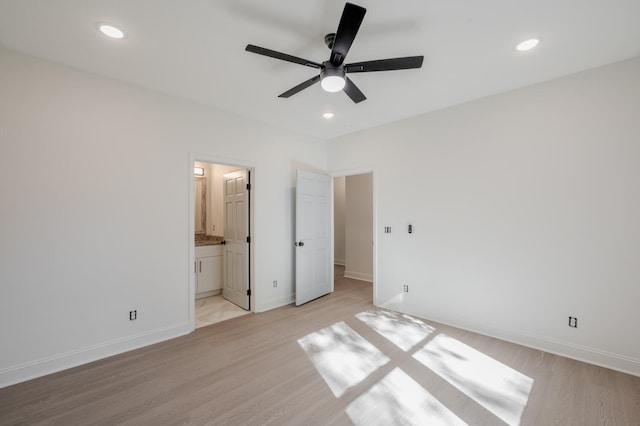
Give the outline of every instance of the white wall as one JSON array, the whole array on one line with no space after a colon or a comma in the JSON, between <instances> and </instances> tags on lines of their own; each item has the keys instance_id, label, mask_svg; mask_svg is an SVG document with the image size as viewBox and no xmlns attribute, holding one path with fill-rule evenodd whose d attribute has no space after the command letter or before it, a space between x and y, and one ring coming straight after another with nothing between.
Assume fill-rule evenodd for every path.
<instances>
[{"instance_id":1,"label":"white wall","mask_svg":"<svg viewBox=\"0 0 640 426\"><path fill-rule=\"evenodd\" d=\"M375 165L377 186L377 281L375 302L384 306L640 375L640 341L638 337L640 286L640 59L634 59L366 131L329 142L329 169L337 171ZM568 328L568 316L577 316L579 328ZM414 234L405 233L408 222L414 225ZM383 234L383 226L392 226L392 234ZM402 284L409 285L409 293L402 293Z\"/></svg>"},{"instance_id":2,"label":"white wall","mask_svg":"<svg viewBox=\"0 0 640 426\"><path fill-rule=\"evenodd\" d=\"M373 186L372 173L347 176L345 184L345 277L373 282Z\"/></svg>"},{"instance_id":3,"label":"white wall","mask_svg":"<svg viewBox=\"0 0 640 426\"><path fill-rule=\"evenodd\" d=\"M0 49L0 272L0 386L8 384L189 332L190 274L189 192L194 184L191 158L230 164L246 164L255 167L254 291L257 311L293 301L293 194L296 167L326 170L326 143L270 128L221 111L151 92ZM129 322L128 311L136 308L139 319ZM279 286L273 289L272 280L278 280Z\"/></svg>"},{"instance_id":4,"label":"white wall","mask_svg":"<svg viewBox=\"0 0 640 426\"><path fill-rule=\"evenodd\" d=\"M345 265L345 176L342 176L334 178L334 264Z\"/></svg>"}]
</instances>

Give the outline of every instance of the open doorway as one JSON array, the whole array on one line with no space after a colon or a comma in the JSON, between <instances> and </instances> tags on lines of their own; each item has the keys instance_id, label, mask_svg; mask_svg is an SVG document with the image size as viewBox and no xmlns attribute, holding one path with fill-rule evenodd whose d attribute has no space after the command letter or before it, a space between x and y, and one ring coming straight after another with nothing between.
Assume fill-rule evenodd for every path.
<instances>
[{"instance_id":1,"label":"open doorway","mask_svg":"<svg viewBox=\"0 0 640 426\"><path fill-rule=\"evenodd\" d=\"M342 280L347 283L351 280L357 280L374 284L374 201L373 172L368 172L334 177L334 280L337 284Z\"/></svg>"},{"instance_id":2,"label":"open doorway","mask_svg":"<svg viewBox=\"0 0 640 426\"><path fill-rule=\"evenodd\" d=\"M190 259L193 265L190 283L190 308L192 325L197 328L249 313L252 305L251 284L252 257L251 236L253 217L253 209L251 201L251 187L252 169L243 166L193 160L193 196L190 205L192 223L191 230Z\"/></svg>"}]
</instances>

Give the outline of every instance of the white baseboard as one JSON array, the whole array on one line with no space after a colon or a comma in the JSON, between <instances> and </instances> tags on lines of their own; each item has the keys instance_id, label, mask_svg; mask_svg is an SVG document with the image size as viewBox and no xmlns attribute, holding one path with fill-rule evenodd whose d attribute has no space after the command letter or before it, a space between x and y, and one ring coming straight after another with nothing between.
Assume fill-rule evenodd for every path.
<instances>
[{"instance_id":1,"label":"white baseboard","mask_svg":"<svg viewBox=\"0 0 640 426\"><path fill-rule=\"evenodd\" d=\"M7 368L0 370L0 388L57 372L112 356L184 335L194 331L187 323L177 325L151 331L91 346L77 350Z\"/></svg>"},{"instance_id":2,"label":"white baseboard","mask_svg":"<svg viewBox=\"0 0 640 426\"><path fill-rule=\"evenodd\" d=\"M586 346L564 342L554 339L525 334L512 334L505 332L504 337L496 336L492 336L518 344L587 363L607 368L640 377L640 359L638 359L593 348Z\"/></svg>"},{"instance_id":3,"label":"white baseboard","mask_svg":"<svg viewBox=\"0 0 640 426\"><path fill-rule=\"evenodd\" d=\"M223 290L221 289L215 289L217 290L213 290L205 292L200 293L196 293L195 298L196 300L199 299L213 296L222 294Z\"/></svg>"},{"instance_id":4,"label":"white baseboard","mask_svg":"<svg viewBox=\"0 0 640 426\"><path fill-rule=\"evenodd\" d=\"M334 259L334 265L345 266L345 260L343 259Z\"/></svg>"},{"instance_id":5,"label":"white baseboard","mask_svg":"<svg viewBox=\"0 0 640 426\"><path fill-rule=\"evenodd\" d=\"M354 279L370 282L373 282L373 279L372 274L362 273L355 271L351 271L345 270L344 275L345 278L349 278Z\"/></svg>"},{"instance_id":6,"label":"white baseboard","mask_svg":"<svg viewBox=\"0 0 640 426\"><path fill-rule=\"evenodd\" d=\"M435 318L426 318L420 314L411 312L402 312L407 314L416 316L431 321L513 343L583 362L618 371L640 377L640 359L634 358L589 347L570 343L547 337L539 336L532 334L501 329L485 325L472 325L455 323Z\"/></svg>"},{"instance_id":7,"label":"white baseboard","mask_svg":"<svg viewBox=\"0 0 640 426\"><path fill-rule=\"evenodd\" d=\"M295 303L295 296L291 295L287 297L276 298L268 301L256 306L254 312L264 312L273 309L288 305Z\"/></svg>"}]
</instances>

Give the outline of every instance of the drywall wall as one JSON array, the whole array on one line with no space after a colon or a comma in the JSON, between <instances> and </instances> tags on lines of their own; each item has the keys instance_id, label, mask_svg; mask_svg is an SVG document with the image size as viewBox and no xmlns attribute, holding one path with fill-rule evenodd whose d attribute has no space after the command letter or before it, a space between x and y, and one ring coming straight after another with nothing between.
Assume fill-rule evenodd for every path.
<instances>
[{"instance_id":1,"label":"drywall wall","mask_svg":"<svg viewBox=\"0 0 640 426\"><path fill-rule=\"evenodd\" d=\"M372 173L346 176L345 190L345 277L373 282L373 187Z\"/></svg>"},{"instance_id":2,"label":"drywall wall","mask_svg":"<svg viewBox=\"0 0 640 426\"><path fill-rule=\"evenodd\" d=\"M640 225L640 59L634 59L332 140L328 146L329 169L337 171L373 165L376 171L377 253L376 304L640 375L640 343L636 328L640 321L640 285ZM568 316L578 317L578 328L568 327ZM383 226L392 226L392 234L383 234ZM405 231L409 222L415 227L412 235ZM403 293L402 285L409 285L409 293Z\"/></svg>"},{"instance_id":3,"label":"drywall wall","mask_svg":"<svg viewBox=\"0 0 640 426\"><path fill-rule=\"evenodd\" d=\"M342 176L334 178L334 264L345 265L345 176Z\"/></svg>"},{"instance_id":4,"label":"drywall wall","mask_svg":"<svg viewBox=\"0 0 640 426\"><path fill-rule=\"evenodd\" d=\"M0 48L0 241L0 386L26 379L189 332L189 314L193 301L188 294L193 267L189 262L190 238L190 194L193 184L193 159L255 168L254 293L257 311L293 301L293 199L296 168L326 170L326 143L257 124L231 114L13 53ZM129 321L129 310L138 310L136 321ZM270 284L278 279L277 289Z\"/></svg>"}]
</instances>

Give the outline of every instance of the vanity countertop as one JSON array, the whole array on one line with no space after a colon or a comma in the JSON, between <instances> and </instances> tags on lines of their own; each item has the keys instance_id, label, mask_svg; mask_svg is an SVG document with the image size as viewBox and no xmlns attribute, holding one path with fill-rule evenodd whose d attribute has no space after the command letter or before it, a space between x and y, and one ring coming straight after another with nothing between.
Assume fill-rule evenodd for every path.
<instances>
[{"instance_id":1,"label":"vanity countertop","mask_svg":"<svg viewBox=\"0 0 640 426\"><path fill-rule=\"evenodd\" d=\"M195 246L220 245L224 239L224 238L219 236L201 235L196 235L195 238Z\"/></svg>"}]
</instances>

